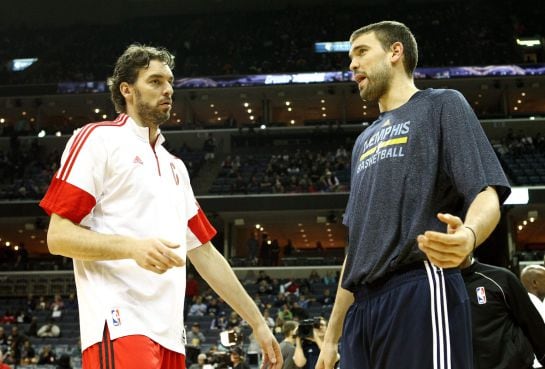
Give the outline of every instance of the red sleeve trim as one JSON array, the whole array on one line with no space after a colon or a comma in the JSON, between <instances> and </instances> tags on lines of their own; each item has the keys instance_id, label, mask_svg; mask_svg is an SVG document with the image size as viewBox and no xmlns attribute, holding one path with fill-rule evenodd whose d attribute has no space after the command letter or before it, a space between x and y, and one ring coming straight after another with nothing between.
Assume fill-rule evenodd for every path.
<instances>
[{"instance_id":1,"label":"red sleeve trim","mask_svg":"<svg viewBox=\"0 0 545 369\"><path fill-rule=\"evenodd\" d=\"M79 224L84 217L89 214L96 204L95 198L87 192L71 184L54 177L44 197L39 204L48 215L55 213L74 222L74 223Z\"/></svg>"},{"instance_id":2,"label":"red sleeve trim","mask_svg":"<svg viewBox=\"0 0 545 369\"><path fill-rule=\"evenodd\" d=\"M217 233L216 229L212 226L204 213L201 208L198 208L197 214L191 218L188 222L188 226L191 231L202 244L203 244L211 240Z\"/></svg>"}]
</instances>

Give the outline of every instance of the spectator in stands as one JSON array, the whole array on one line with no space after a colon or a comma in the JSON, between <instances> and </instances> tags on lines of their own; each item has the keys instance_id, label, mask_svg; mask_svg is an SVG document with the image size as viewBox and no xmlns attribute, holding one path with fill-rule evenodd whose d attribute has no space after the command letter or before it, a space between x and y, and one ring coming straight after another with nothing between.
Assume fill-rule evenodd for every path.
<instances>
[{"instance_id":1,"label":"spectator in stands","mask_svg":"<svg viewBox=\"0 0 545 369\"><path fill-rule=\"evenodd\" d=\"M257 265L259 248L258 237L257 232L252 230L250 233L250 237L249 238L246 242L246 246L248 255L247 259L250 265Z\"/></svg>"},{"instance_id":2,"label":"spectator in stands","mask_svg":"<svg viewBox=\"0 0 545 369\"><path fill-rule=\"evenodd\" d=\"M0 351L1 351L5 352L8 348L9 346L8 339L8 335L6 334L4 326L0 325Z\"/></svg>"},{"instance_id":3,"label":"spectator in stands","mask_svg":"<svg viewBox=\"0 0 545 369\"><path fill-rule=\"evenodd\" d=\"M78 309L78 303L76 293L72 292L70 292L68 298L64 304L64 308L67 310L73 311L77 311Z\"/></svg>"},{"instance_id":4,"label":"spectator in stands","mask_svg":"<svg viewBox=\"0 0 545 369\"><path fill-rule=\"evenodd\" d=\"M270 245L272 241L269 238L268 234L266 233L262 233L261 238L261 242L259 252L259 264L262 266L270 266L271 264L271 250Z\"/></svg>"},{"instance_id":5,"label":"spectator in stands","mask_svg":"<svg viewBox=\"0 0 545 369\"><path fill-rule=\"evenodd\" d=\"M279 262L280 248L279 243L277 239L273 239L270 246L271 260L271 266L278 266Z\"/></svg>"},{"instance_id":6,"label":"spectator in stands","mask_svg":"<svg viewBox=\"0 0 545 369\"><path fill-rule=\"evenodd\" d=\"M37 317L33 316L30 323L28 328L26 332L26 335L30 337L37 337L38 325L38 321Z\"/></svg>"},{"instance_id":7,"label":"spectator in stands","mask_svg":"<svg viewBox=\"0 0 545 369\"><path fill-rule=\"evenodd\" d=\"M36 309L36 301L33 295L34 294L28 294L26 300L26 312L31 315L33 314L35 309Z\"/></svg>"},{"instance_id":8,"label":"spectator in stands","mask_svg":"<svg viewBox=\"0 0 545 369\"><path fill-rule=\"evenodd\" d=\"M334 296L331 295L331 292L329 288L325 288L322 293L322 295L316 300L325 308L330 308L333 306L334 300Z\"/></svg>"},{"instance_id":9,"label":"spectator in stands","mask_svg":"<svg viewBox=\"0 0 545 369\"><path fill-rule=\"evenodd\" d=\"M194 273L189 272L187 276L186 291L186 297L191 301L199 295L199 283L194 274Z\"/></svg>"},{"instance_id":10,"label":"spectator in stands","mask_svg":"<svg viewBox=\"0 0 545 369\"><path fill-rule=\"evenodd\" d=\"M528 293L530 298L542 317L545 322L545 304L544 300L545 296L545 267L538 265L528 265L522 270L521 275L521 281Z\"/></svg>"},{"instance_id":11,"label":"spectator in stands","mask_svg":"<svg viewBox=\"0 0 545 369\"><path fill-rule=\"evenodd\" d=\"M203 369L205 364L207 364L207 355L203 353L200 353L197 357L197 362L190 365L189 369Z\"/></svg>"},{"instance_id":12,"label":"spectator in stands","mask_svg":"<svg viewBox=\"0 0 545 369\"><path fill-rule=\"evenodd\" d=\"M217 146L216 140L213 135L212 133L208 133L208 135L203 145L203 151L205 152L204 159L207 161L214 160L215 158L216 144Z\"/></svg>"},{"instance_id":13,"label":"spectator in stands","mask_svg":"<svg viewBox=\"0 0 545 369\"><path fill-rule=\"evenodd\" d=\"M272 330L274 329L275 325L275 320L271 317L270 312L271 311L267 308L263 310L263 316L268 327Z\"/></svg>"},{"instance_id":14,"label":"spectator in stands","mask_svg":"<svg viewBox=\"0 0 545 369\"><path fill-rule=\"evenodd\" d=\"M8 337L8 343L10 354L14 361L16 363L20 362L21 354L21 350L23 343L27 338L26 336L19 331L19 325L12 325L11 329L11 333Z\"/></svg>"},{"instance_id":15,"label":"spectator in stands","mask_svg":"<svg viewBox=\"0 0 545 369\"><path fill-rule=\"evenodd\" d=\"M216 297L212 297L208 303L206 314L207 315L213 317L217 316L220 312L221 314L221 307Z\"/></svg>"},{"instance_id":16,"label":"spectator in stands","mask_svg":"<svg viewBox=\"0 0 545 369\"><path fill-rule=\"evenodd\" d=\"M54 364L56 361L56 355L54 351L52 349L51 345L48 344L43 346L41 351L39 355L37 364L39 365Z\"/></svg>"},{"instance_id":17,"label":"spectator in stands","mask_svg":"<svg viewBox=\"0 0 545 369\"><path fill-rule=\"evenodd\" d=\"M0 324L3 324L8 325L16 323L16 318L14 314L8 309L6 309L2 317L0 317Z\"/></svg>"},{"instance_id":18,"label":"spectator in stands","mask_svg":"<svg viewBox=\"0 0 545 369\"><path fill-rule=\"evenodd\" d=\"M213 318L211 322L210 329L214 330L218 330L222 331L227 329L228 320L224 311L221 311L220 313Z\"/></svg>"},{"instance_id":19,"label":"spectator in stands","mask_svg":"<svg viewBox=\"0 0 545 369\"><path fill-rule=\"evenodd\" d=\"M308 313L306 309L302 307L298 301L294 301L291 305L290 310L292 314L292 319L299 321L301 321L308 318Z\"/></svg>"},{"instance_id":20,"label":"spectator in stands","mask_svg":"<svg viewBox=\"0 0 545 369\"><path fill-rule=\"evenodd\" d=\"M330 171L329 170L325 172L324 177L326 185L325 191L328 192L335 192L339 190L340 188L340 182L337 176Z\"/></svg>"},{"instance_id":21,"label":"spectator in stands","mask_svg":"<svg viewBox=\"0 0 545 369\"><path fill-rule=\"evenodd\" d=\"M236 311L232 311L229 316L227 324L227 329L233 329L239 327L241 324L241 319L237 312Z\"/></svg>"},{"instance_id":22,"label":"spectator in stands","mask_svg":"<svg viewBox=\"0 0 545 369\"><path fill-rule=\"evenodd\" d=\"M197 348L200 348L202 344L206 341L206 338L202 332L201 333L200 325L198 322L194 322L191 327L191 331L187 332L186 338L188 345L190 345Z\"/></svg>"},{"instance_id":23,"label":"spectator in stands","mask_svg":"<svg viewBox=\"0 0 545 369\"><path fill-rule=\"evenodd\" d=\"M293 314L290 308L290 305L286 304L284 304L281 309L278 310L277 316L284 322L288 321L289 320L293 320Z\"/></svg>"},{"instance_id":24,"label":"spectator in stands","mask_svg":"<svg viewBox=\"0 0 545 369\"><path fill-rule=\"evenodd\" d=\"M195 301L191 306L189 311L188 314L190 316L202 316L206 315L207 310L207 306L204 302L203 297L199 295L200 296L196 296Z\"/></svg>"},{"instance_id":25,"label":"spectator in stands","mask_svg":"<svg viewBox=\"0 0 545 369\"><path fill-rule=\"evenodd\" d=\"M321 278L317 271L313 269L310 273L308 277L308 282L311 284L321 283Z\"/></svg>"},{"instance_id":26,"label":"spectator in stands","mask_svg":"<svg viewBox=\"0 0 545 369\"><path fill-rule=\"evenodd\" d=\"M58 319L62 317L62 312L64 308L64 302L61 295L59 294L55 294L52 302L50 305L51 314L51 318L56 319Z\"/></svg>"},{"instance_id":27,"label":"spectator in stands","mask_svg":"<svg viewBox=\"0 0 545 369\"><path fill-rule=\"evenodd\" d=\"M4 362L4 350L0 349L0 369L11 369L11 368L8 364Z\"/></svg>"},{"instance_id":28,"label":"spectator in stands","mask_svg":"<svg viewBox=\"0 0 545 369\"><path fill-rule=\"evenodd\" d=\"M281 352L284 360L284 364L282 369L295 369L299 368L295 365L294 360L296 332L298 326L298 322L290 320L283 323L282 332L284 338L280 344Z\"/></svg>"},{"instance_id":29,"label":"spectator in stands","mask_svg":"<svg viewBox=\"0 0 545 369\"><path fill-rule=\"evenodd\" d=\"M67 354L62 354L59 358L56 363L57 364L56 369L72 369L71 357Z\"/></svg>"},{"instance_id":30,"label":"spectator in stands","mask_svg":"<svg viewBox=\"0 0 545 369\"><path fill-rule=\"evenodd\" d=\"M291 257L294 253L296 251L291 239L289 239L288 238L287 243L284 247L283 255L286 257Z\"/></svg>"},{"instance_id":31,"label":"spectator in stands","mask_svg":"<svg viewBox=\"0 0 545 369\"><path fill-rule=\"evenodd\" d=\"M26 339L23 343L23 345L21 351L21 355L20 364L23 365L27 365L36 364L38 361L38 356L30 340Z\"/></svg>"},{"instance_id":32,"label":"spectator in stands","mask_svg":"<svg viewBox=\"0 0 545 369\"><path fill-rule=\"evenodd\" d=\"M508 368L530 368L534 359L534 353L545 365L545 322L533 305L525 289L517 277L509 270L490 265L480 263L469 256L460 266L471 305L473 339L474 367L479 369Z\"/></svg>"},{"instance_id":33,"label":"spectator in stands","mask_svg":"<svg viewBox=\"0 0 545 369\"><path fill-rule=\"evenodd\" d=\"M232 364L233 364L232 369L250 369L250 367L245 363L244 358L244 352L241 347L236 346L230 350L230 357Z\"/></svg>"},{"instance_id":34,"label":"spectator in stands","mask_svg":"<svg viewBox=\"0 0 545 369\"><path fill-rule=\"evenodd\" d=\"M39 310L45 310L48 308L49 304L48 304L45 296L40 296L37 303L36 308Z\"/></svg>"},{"instance_id":35,"label":"spectator in stands","mask_svg":"<svg viewBox=\"0 0 545 369\"><path fill-rule=\"evenodd\" d=\"M54 322L51 318L43 326L38 329L37 336L40 337L59 337L61 333L60 327L56 324Z\"/></svg>"},{"instance_id":36,"label":"spectator in stands","mask_svg":"<svg viewBox=\"0 0 545 369\"><path fill-rule=\"evenodd\" d=\"M337 279L333 273L332 271L327 271L323 278L323 283L328 286L329 285L336 285L337 283Z\"/></svg>"}]
</instances>

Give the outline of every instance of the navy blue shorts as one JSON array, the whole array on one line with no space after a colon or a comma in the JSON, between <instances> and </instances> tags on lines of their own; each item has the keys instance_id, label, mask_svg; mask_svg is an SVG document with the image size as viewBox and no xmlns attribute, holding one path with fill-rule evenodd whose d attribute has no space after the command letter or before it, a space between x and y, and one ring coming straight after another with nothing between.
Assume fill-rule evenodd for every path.
<instances>
[{"instance_id":1,"label":"navy blue shorts","mask_svg":"<svg viewBox=\"0 0 545 369\"><path fill-rule=\"evenodd\" d=\"M340 369L473 369L470 304L459 269L440 269L426 261L406 267L370 285L365 286L355 294L355 302L349 309L345 318L340 350L341 356Z\"/></svg>"}]
</instances>

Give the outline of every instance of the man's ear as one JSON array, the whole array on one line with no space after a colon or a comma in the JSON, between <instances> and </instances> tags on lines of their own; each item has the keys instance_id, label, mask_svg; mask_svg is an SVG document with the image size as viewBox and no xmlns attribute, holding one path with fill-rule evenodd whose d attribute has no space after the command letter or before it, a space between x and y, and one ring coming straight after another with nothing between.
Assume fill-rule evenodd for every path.
<instances>
[{"instance_id":1,"label":"man's ear","mask_svg":"<svg viewBox=\"0 0 545 369\"><path fill-rule=\"evenodd\" d=\"M122 82L119 87L121 93L126 99L132 96L132 89L130 85L126 82Z\"/></svg>"},{"instance_id":2,"label":"man's ear","mask_svg":"<svg viewBox=\"0 0 545 369\"><path fill-rule=\"evenodd\" d=\"M392 58L391 56L391 59L392 63L396 63L400 61L403 54L404 50L403 44L400 42L396 42L391 45Z\"/></svg>"}]
</instances>

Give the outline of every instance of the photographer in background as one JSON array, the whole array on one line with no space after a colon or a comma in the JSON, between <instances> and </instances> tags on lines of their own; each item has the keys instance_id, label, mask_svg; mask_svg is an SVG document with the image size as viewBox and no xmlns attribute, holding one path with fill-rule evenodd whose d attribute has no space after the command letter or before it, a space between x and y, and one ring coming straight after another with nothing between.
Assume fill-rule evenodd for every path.
<instances>
[{"instance_id":1,"label":"photographer in background","mask_svg":"<svg viewBox=\"0 0 545 369\"><path fill-rule=\"evenodd\" d=\"M327 325L326 320L322 317L317 317L312 319L306 319L300 322L297 331L295 342L295 351L293 359L296 366L303 369L314 369L316 365L321 349Z\"/></svg>"},{"instance_id":2,"label":"photographer in background","mask_svg":"<svg viewBox=\"0 0 545 369\"><path fill-rule=\"evenodd\" d=\"M280 348L282 356L284 361L282 369L298 369L294 362L295 345L296 337L297 339L296 333L299 323L295 321L286 321L282 327L282 331L284 336L284 340L280 344Z\"/></svg>"},{"instance_id":3,"label":"photographer in background","mask_svg":"<svg viewBox=\"0 0 545 369\"><path fill-rule=\"evenodd\" d=\"M232 369L250 369L248 365L244 362L244 353L242 348L237 346L233 347L230 351L230 358L233 365L232 364Z\"/></svg>"}]
</instances>

